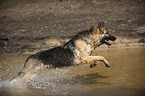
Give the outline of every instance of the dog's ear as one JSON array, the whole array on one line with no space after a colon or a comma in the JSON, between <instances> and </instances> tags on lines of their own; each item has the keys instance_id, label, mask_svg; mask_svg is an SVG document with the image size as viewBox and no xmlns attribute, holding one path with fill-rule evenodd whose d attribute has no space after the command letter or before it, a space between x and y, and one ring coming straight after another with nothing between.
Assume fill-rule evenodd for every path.
<instances>
[{"instance_id":1,"label":"dog's ear","mask_svg":"<svg viewBox=\"0 0 145 96\"><path fill-rule=\"evenodd\" d=\"M99 22L98 25L99 29L100 28L104 27L104 22Z\"/></svg>"},{"instance_id":2,"label":"dog's ear","mask_svg":"<svg viewBox=\"0 0 145 96\"><path fill-rule=\"evenodd\" d=\"M92 27L91 26L90 32L96 33L100 33L100 30L103 26L104 28L104 22L99 22L98 24Z\"/></svg>"},{"instance_id":3,"label":"dog's ear","mask_svg":"<svg viewBox=\"0 0 145 96\"><path fill-rule=\"evenodd\" d=\"M94 32L95 34L100 32L100 28L99 28L98 24L94 26L89 30L92 30L93 34Z\"/></svg>"}]
</instances>

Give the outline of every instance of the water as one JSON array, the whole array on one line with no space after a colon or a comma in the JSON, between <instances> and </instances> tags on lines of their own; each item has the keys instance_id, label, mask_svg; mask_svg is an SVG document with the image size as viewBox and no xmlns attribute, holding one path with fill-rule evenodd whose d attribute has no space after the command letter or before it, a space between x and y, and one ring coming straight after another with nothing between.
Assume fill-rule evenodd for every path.
<instances>
[{"instance_id":1,"label":"water","mask_svg":"<svg viewBox=\"0 0 145 96\"><path fill-rule=\"evenodd\" d=\"M144 46L129 48L116 48L100 49L96 50L93 55L101 55L105 57L109 62L111 64L111 68L110 70L105 67L105 65L101 62L95 67L90 69L88 64L81 65L68 67L67 68L44 70L27 85L26 86L23 82L23 78L21 79L15 79L11 82L10 80L22 67L26 59L29 55L23 54L1 54L0 57L0 96L54 96L141 96L145 95L145 74L144 76L145 70L145 48Z\"/></svg>"}]
</instances>

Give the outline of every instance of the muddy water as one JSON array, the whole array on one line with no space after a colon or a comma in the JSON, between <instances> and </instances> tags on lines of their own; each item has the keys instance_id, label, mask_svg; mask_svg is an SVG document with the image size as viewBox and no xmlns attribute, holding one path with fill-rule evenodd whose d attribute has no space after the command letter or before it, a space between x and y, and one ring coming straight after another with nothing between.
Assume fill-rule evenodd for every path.
<instances>
[{"instance_id":1,"label":"muddy water","mask_svg":"<svg viewBox=\"0 0 145 96\"><path fill-rule=\"evenodd\" d=\"M26 86L23 82L23 79L16 79L12 81L9 80L22 68L22 66L29 55L21 54L1 54L0 57L0 95L9 96L63 96L141 96L145 95L145 74L144 76L145 70L145 48L143 45L142 47L128 48L120 48L122 49L115 48L110 48L106 49L96 50L93 55L102 55L108 60L111 65L111 69L110 70L106 68L104 64L101 61L96 67L92 68L89 68L89 65L86 64L59 69L44 70Z\"/></svg>"}]
</instances>

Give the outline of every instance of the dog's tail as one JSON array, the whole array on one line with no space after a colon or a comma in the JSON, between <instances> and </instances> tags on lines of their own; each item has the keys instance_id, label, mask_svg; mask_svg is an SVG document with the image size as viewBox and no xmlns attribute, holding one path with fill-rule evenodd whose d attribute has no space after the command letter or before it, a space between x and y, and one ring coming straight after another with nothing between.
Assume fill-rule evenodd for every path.
<instances>
[{"instance_id":1,"label":"dog's tail","mask_svg":"<svg viewBox=\"0 0 145 96\"><path fill-rule=\"evenodd\" d=\"M23 73L25 73L21 71L25 68L28 61L32 56L32 55L28 57L24 64L23 68L11 79L11 81L17 77L18 77Z\"/></svg>"}]
</instances>

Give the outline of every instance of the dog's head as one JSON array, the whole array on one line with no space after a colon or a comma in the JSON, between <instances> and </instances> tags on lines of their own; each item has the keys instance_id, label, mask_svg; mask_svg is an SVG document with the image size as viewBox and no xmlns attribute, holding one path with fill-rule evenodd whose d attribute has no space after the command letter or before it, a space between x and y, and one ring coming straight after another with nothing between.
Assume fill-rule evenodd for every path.
<instances>
[{"instance_id":1,"label":"dog's head","mask_svg":"<svg viewBox=\"0 0 145 96\"><path fill-rule=\"evenodd\" d=\"M95 40L97 44L98 45L107 44L109 46L112 44L108 41L112 40L110 41L115 41L116 39L116 37L110 34L108 34L108 32L106 28L104 27L104 23L100 23L94 26L90 29L93 33L94 36L95 34L94 38L95 36Z\"/></svg>"}]
</instances>

